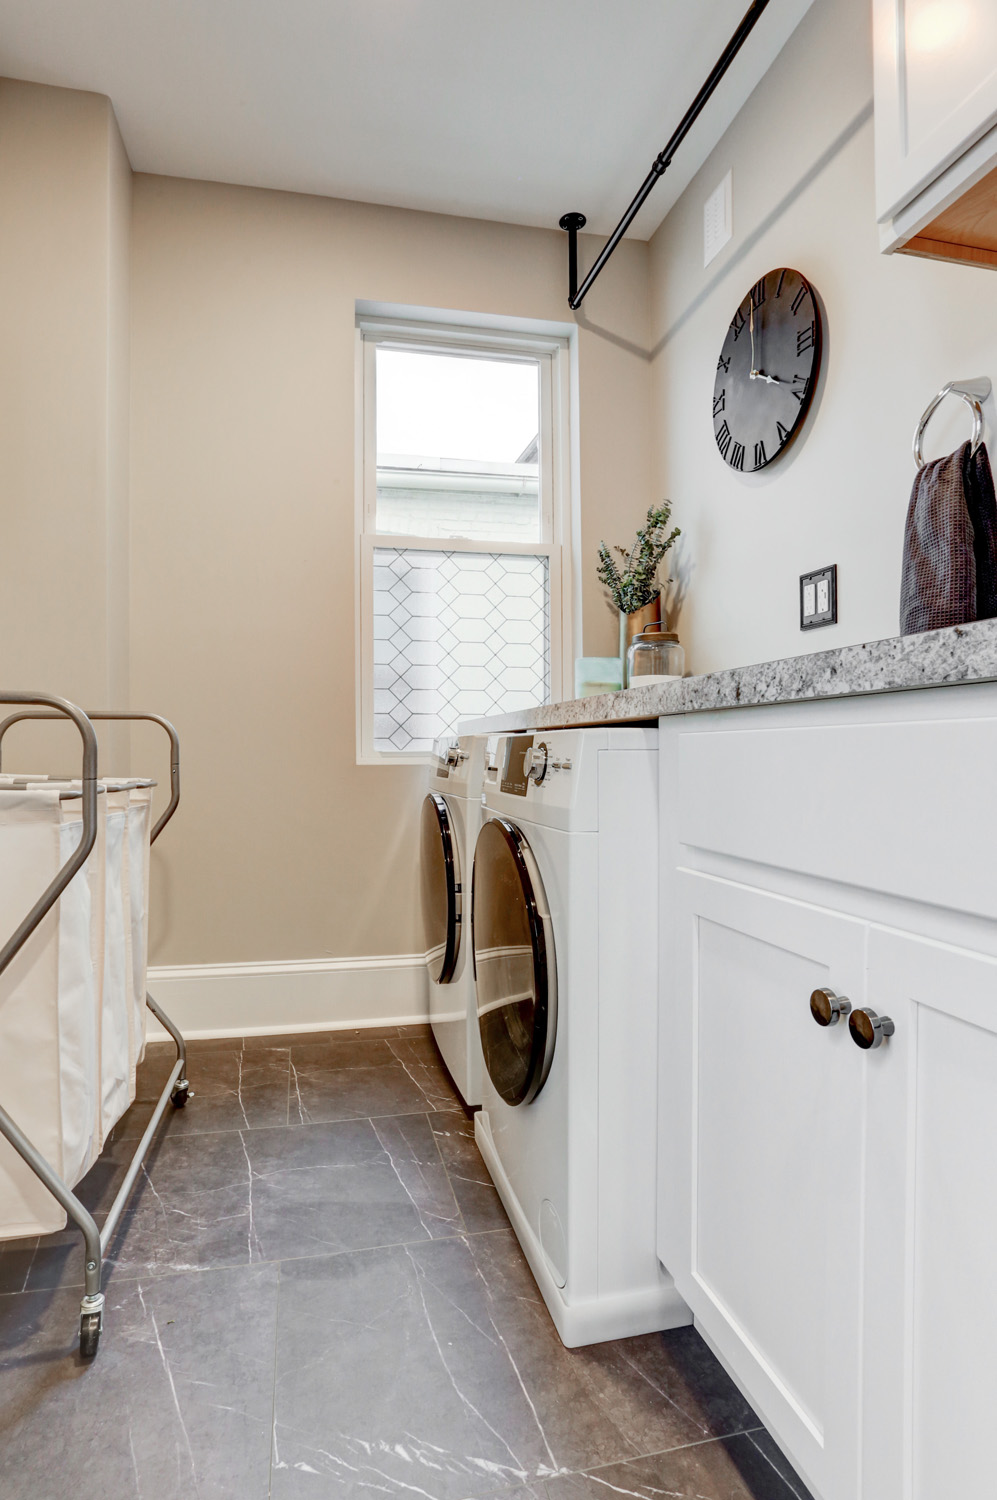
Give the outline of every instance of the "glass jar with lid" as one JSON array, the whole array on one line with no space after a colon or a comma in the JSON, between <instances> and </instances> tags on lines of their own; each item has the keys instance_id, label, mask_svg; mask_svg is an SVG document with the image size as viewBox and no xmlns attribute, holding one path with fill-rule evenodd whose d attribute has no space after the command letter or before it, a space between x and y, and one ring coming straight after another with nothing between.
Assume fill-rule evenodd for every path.
<instances>
[{"instance_id":1,"label":"glass jar with lid","mask_svg":"<svg viewBox=\"0 0 997 1500\"><path fill-rule=\"evenodd\" d=\"M659 622L653 622L634 638L627 654L627 683L630 688L654 686L681 679L684 674L684 650L679 642L677 634L663 630Z\"/></svg>"}]
</instances>

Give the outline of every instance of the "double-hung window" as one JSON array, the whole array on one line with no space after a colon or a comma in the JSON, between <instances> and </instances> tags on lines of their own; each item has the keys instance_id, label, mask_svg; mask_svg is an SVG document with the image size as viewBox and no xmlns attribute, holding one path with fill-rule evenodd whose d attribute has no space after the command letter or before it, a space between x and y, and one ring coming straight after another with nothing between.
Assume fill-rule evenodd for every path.
<instances>
[{"instance_id":1,"label":"double-hung window","mask_svg":"<svg viewBox=\"0 0 997 1500\"><path fill-rule=\"evenodd\" d=\"M537 705L561 697L563 668L570 651L567 472L567 349L558 339L360 320L359 324L361 460L358 488L359 759L368 762L427 755L439 735L452 732L460 719Z\"/></svg>"}]
</instances>

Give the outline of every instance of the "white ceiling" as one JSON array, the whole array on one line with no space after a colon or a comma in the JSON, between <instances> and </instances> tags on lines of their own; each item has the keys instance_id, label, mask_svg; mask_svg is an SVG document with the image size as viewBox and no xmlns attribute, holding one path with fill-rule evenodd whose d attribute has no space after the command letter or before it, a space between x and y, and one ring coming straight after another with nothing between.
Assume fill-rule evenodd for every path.
<instances>
[{"instance_id":1,"label":"white ceiling","mask_svg":"<svg viewBox=\"0 0 997 1500\"><path fill-rule=\"evenodd\" d=\"M0 75L100 92L112 99L134 169L147 172L276 188L552 228L563 211L581 210L595 231L610 231L715 61L748 4L745 0L386 0L2 0ZM649 237L793 30L812 0L772 0L713 102L633 227L637 237Z\"/></svg>"}]
</instances>

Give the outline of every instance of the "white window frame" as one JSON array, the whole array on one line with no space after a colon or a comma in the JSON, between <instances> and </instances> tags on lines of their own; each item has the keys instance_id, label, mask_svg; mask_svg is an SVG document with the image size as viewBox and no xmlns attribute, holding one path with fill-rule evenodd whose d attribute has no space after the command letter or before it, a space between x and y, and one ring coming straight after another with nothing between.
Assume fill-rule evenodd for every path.
<instances>
[{"instance_id":1,"label":"white window frame","mask_svg":"<svg viewBox=\"0 0 997 1500\"><path fill-rule=\"evenodd\" d=\"M424 751L378 751L374 747L373 644L373 560L376 547L478 553L485 551L547 557L550 606L550 702L569 696L573 669L570 432L570 348L566 337L364 316L359 316L356 329L356 545L355 573L357 664L356 687L356 751L358 764L429 764L433 758ZM412 536L376 532L376 423L375 360L378 345L426 350L453 347L486 357L520 356L538 362L540 373L540 432L548 435L540 445L539 500L542 538L535 543Z\"/></svg>"}]
</instances>

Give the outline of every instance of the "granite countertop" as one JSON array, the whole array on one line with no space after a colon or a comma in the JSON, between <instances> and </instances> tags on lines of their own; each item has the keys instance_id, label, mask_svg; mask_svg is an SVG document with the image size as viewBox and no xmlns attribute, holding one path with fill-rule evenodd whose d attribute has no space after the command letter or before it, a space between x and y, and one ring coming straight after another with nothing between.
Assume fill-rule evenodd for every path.
<instances>
[{"instance_id":1,"label":"granite countertop","mask_svg":"<svg viewBox=\"0 0 997 1500\"><path fill-rule=\"evenodd\" d=\"M964 625L715 672L647 688L641 687L460 722L460 733L475 733L646 721L668 715L900 691L997 680L997 618Z\"/></svg>"}]
</instances>

